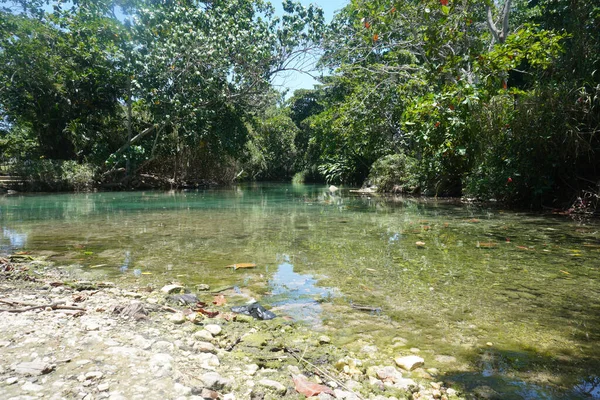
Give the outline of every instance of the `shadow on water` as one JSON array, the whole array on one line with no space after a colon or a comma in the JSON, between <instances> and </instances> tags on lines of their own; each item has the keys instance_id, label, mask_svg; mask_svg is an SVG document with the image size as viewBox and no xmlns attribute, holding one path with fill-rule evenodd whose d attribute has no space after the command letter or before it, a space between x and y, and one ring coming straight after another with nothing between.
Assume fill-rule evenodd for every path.
<instances>
[{"instance_id":1,"label":"shadow on water","mask_svg":"<svg viewBox=\"0 0 600 400\"><path fill-rule=\"evenodd\" d=\"M492 348L486 348L473 351L467 358L470 365L475 366L475 371L450 370L436 377L453 387L461 390L467 399L513 400L554 399L571 399L575 400L594 399L600 399L600 376L596 375L600 369L600 360L588 360L544 355L533 351L516 351ZM581 366L582 361L588 367L589 376L573 380Z\"/></svg>"}]
</instances>

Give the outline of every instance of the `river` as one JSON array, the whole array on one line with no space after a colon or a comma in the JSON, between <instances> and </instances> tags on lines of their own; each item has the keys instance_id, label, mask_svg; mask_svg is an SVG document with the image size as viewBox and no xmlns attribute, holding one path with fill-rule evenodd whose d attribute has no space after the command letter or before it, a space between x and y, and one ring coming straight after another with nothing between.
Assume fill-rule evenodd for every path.
<instances>
[{"instance_id":1,"label":"river","mask_svg":"<svg viewBox=\"0 0 600 400\"><path fill-rule=\"evenodd\" d=\"M361 343L374 342L378 348L393 352L419 351L429 365L439 369L443 380L451 382L477 397L510 399L600 398L600 226L598 222L512 211L431 199L385 198L352 194L346 188L332 193L324 186L276 184L251 184L207 190L159 192L118 192L5 196L0 198L0 253L24 252L45 257L59 265L75 265L92 275L157 286L174 280L192 287L201 283L221 287L230 285L253 294L262 304L330 335L336 344L358 352ZM238 263L255 263L257 268L225 268Z\"/></svg>"}]
</instances>

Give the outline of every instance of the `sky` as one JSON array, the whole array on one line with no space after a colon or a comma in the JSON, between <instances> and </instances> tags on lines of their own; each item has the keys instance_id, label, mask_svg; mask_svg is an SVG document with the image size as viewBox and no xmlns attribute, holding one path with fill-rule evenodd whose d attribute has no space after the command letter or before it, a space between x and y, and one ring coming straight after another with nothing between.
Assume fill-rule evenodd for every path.
<instances>
[{"instance_id":1,"label":"sky","mask_svg":"<svg viewBox=\"0 0 600 400\"><path fill-rule=\"evenodd\" d=\"M309 75L296 72L288 72L283 74L280 74L273 79L273 84L282 91L287 89L289 90L286 97L290 97L296 89L312 89L314 84L319 83ZM299 0L305 7L313 3L323 9L325 20L326 23L330 22L334 14L348 4L349 0ZM283 10L281 0L270 0L276 10L277 15L283 15Z\"/></svg>"}]
</instances>

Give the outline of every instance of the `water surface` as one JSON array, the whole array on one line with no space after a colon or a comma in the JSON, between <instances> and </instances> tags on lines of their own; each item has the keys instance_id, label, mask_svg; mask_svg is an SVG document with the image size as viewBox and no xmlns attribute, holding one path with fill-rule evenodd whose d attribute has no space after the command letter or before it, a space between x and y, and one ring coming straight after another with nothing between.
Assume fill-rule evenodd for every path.
<instances>
[{"instance_id":1,"label":"water surface","mask_svg":"<svg viewBox=\"0 0 600 400\"><path fill-rule=\"evenodd\" d=\"M0 252L26 251L46 256L60 264L79 264L83 269L113 279L128 279L159 284L170 281L246 287L260 297L261 302L329 334L341 345L351 346L359 340L373 341L381 349L397 345L389 351L401 351L405 339L410 347L419 347L430 365L442 370L442 380L456 382L478 397L527 399L600 398L600 269L600 225L596 222L460 205L444 201L363 197L342 190L332 194L323 186L243 185L231 188L182 192L136 192L15 196L0 198ZM245 270L224 268L235 263L257 263L257 269ZM382 311L369 313L355 310L350 305L366 305ZM454 356L456 360L440 358L440 354Z\"/></svg>"}]
</instances>

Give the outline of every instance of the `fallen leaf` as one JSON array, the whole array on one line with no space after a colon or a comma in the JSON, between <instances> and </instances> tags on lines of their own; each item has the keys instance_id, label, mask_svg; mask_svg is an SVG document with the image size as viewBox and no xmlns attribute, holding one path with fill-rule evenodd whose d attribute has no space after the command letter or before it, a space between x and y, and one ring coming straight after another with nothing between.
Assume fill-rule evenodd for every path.
<instances>
[{"instance_id":1,"label":"fallen leaf","mask_svg":"<svg viewBox=\"0 0 600 400\"><path fill-rule=\"evenodd\" d=\"M203 308L199 308L194 311L196 311L204 315L209 318L215 318L218 314L219 316L219 311L210 311Z\"/></svg>"},{"instance_id":2,"label":"fallen leaf","mask_svg":"<svg viewBox=\"0 0 600 400\"><path fill-rule=\"evenodd\" d=\"M292 375L295 386L297 392L304 395L308 397L319 395L320 393L324 393L334 395L333 391L329 387L308 381L307 378L302 375Z\"/></svg>"},{"instance_id":3,"label":"fallen leaf","mask_svg":"<svg viewBox=\"0 0 600 400\"><path fill-rule=\"evenodd\" d=\"M496 243L492 242L479 242L478 240L477 245L477 247L480 248L491 248L496 247Z\"/></svg>"},{"instance_id":4,"label":"fallen leaf","mask_svg":"<svg viewBox=\"0 0 600 400\"><path fill-rule=\"evenodd\" d=\"M255 268L257 264L253 263L237 263L239 264L234 264L226 266L226 268L233 268L234 270L238 269L249 268Z\"/></svg>"},{"instance_id":5,"label":"fallen leaf","mask_svg":"<svg viewBox=\"0 0 600 400\"><path fill-rule=\"evenodd\" d=\"M224 295L222 294L218 294L220 295L215 295L213 300L213 304L217 306L221 306L225 305L227 301Z\"/></svg>"},{"instance_id":6,"label":"fallen leaf","mask_svg":"<svg viewBox=\"0 0 600 400\"><path fill-rule=\"evenodd\" d=\"M563 274L570 275L570 273L566 271L562 270L559 271L563 273Z\"/></svg>"},{"instance_id":7,"label":"fallen leaf","mask_svg":"<svg viewBox=\"0 0 600 400\"><path fill-rule=\"evenodd\" d=\"M414 244L417 244L415 245L419 247L423 247L425 246L425 242L419 241L418 241Z\"/></svg>"}]
</instances>

